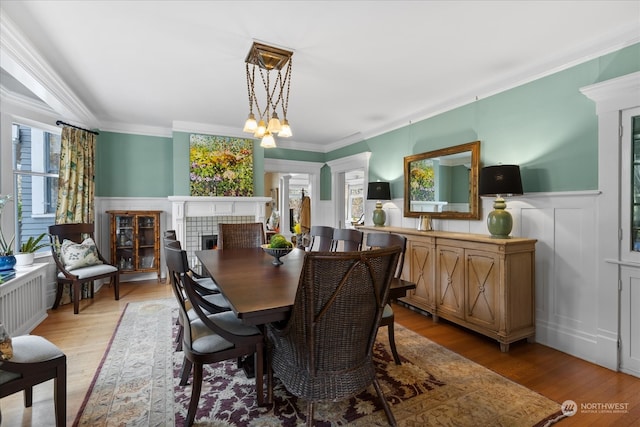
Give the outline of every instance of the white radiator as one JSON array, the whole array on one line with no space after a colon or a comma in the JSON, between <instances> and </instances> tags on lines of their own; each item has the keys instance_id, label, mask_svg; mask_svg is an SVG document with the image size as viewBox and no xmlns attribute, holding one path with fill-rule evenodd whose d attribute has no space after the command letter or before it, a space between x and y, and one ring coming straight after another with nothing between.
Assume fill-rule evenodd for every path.
<instances>
[{"instance_id":1,"label":"white radiator","mask_svg":"<svg viewBox=\"0 0 640 427\"><path fill-rule=\"evenodd\" d=\"M18 271L15 278L0 284L0 320L12 337L29 333L41 322L47 317L45 292L45 277L47 264L35 264L31 267L25 267Z\"/></svg>"}]
</instances>

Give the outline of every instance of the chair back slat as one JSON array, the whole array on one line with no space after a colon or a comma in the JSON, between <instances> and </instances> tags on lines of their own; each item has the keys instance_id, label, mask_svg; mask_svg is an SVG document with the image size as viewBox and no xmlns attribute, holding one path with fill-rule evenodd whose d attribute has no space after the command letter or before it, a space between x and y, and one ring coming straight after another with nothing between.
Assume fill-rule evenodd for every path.
<instances>
[{"instance_id":1,"label":"chair back slat","mask_svg":"<svg viewBox=\"0 0 640 427\"><path fill-rule=\"evenodd\" d=\"M312 226L310 231L311 241L309 248L310 251L322 251L326 252L331 250L334 228L329 226Z\"/></svg>"},{"instance_id":2,"label":"chair back slat","mask_svg":"<svg viewBox=\"0 0 640 427\"><path fill-rule=\"evenodd\" d=\"M336 251L341 250L345 252L359 251L362 246L363 236L363 232L359 230L351 229L334 229L332 240L332 245L331 250Z\"/></svg>"}]
</instances>

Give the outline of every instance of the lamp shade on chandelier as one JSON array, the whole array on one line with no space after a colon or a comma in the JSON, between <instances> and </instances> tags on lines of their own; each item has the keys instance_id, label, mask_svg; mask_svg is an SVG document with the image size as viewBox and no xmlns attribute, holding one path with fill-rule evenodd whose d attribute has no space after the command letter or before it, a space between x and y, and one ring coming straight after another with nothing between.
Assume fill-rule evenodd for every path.
<instances>
[{"instance_id":1,"label":"lamp shade on chandelier","mask_svg":"<svg viewBox=\"0 0 640 427\"><path fill-rule=\"evenodd\" d=\"M245 60L248 98L249 102L249 114L243 128L244 132L251 133L257 138L261 138L261 146L265 148L276 148L275 135L284 138L292 136L291 128L287 119L287 114L291 77L293 52L263 44L254 42ZM260 77L256 88L256 74ZM257 96L256 89L261 96ZM282 121L278 115L281 114Z\"/></svg>"}]
</instances>

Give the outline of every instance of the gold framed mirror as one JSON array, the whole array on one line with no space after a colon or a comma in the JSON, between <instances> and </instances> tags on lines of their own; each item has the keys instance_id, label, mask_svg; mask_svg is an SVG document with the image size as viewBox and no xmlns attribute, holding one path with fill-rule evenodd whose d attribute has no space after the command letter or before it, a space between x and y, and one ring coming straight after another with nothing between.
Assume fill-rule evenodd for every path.
<instances>
[{"instance_id":1,"label":"gold framed mirror","mask_svg":"<svg viewBox=\"0 0 640 427\"><path fill-rule=\"evenodd\" d=\"M480 148L480 140L468 143L404 157L404 217L418 217L424 215L428 215L433 218L450 219L480 219L478 188Z\"/></svg>"}]
</instances>

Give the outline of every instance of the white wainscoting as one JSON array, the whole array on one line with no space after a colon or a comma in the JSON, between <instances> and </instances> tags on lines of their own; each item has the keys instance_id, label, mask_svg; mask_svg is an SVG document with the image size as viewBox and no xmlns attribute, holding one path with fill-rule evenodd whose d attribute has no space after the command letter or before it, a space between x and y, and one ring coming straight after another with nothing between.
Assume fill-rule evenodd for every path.
<instances>
[{"instance_id":1,"label":"white wainscoting","mask_svg":"<svg viewBox=\"0 0 640 427\"><path fill-rule=\"evenodd\" d=\"M617 368L599 359L598 354L610 354L617 344L618 330L603 330L598 328L597 312L603 313L599 303L599 292L618 293L617 282L598 283L598 266L602 262L596 259L597 200L599 191L590 192L530 193L521 196L507 199L508 210L512 213L514 224L512 235L537 239L536 250L536 338L538 342L575 356L613 369ZM482 220L433 220L434 229L448 231L488 234L485 218L492 209L493 198L483 198L481 205ZM403 199L395 199L383 205L387 215L387 225L413 228L417 227L417 218L403 218ZM619 311L606 308L605 315L617 320ZM367 202L367 212L373 212L374 202ZM372 224L368 213L365 219L367 224Z\"/></svg>"}]
</instances>

